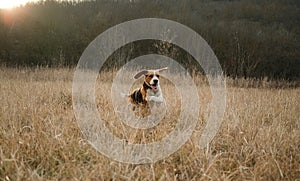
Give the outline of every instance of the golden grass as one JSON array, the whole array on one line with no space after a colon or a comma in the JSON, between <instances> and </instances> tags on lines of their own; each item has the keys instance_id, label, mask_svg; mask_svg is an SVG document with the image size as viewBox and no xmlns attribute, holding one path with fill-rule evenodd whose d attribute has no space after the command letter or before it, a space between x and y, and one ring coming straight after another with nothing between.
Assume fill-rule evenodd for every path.
<instances>
[{"instance_id":1,"label":"golden grass","mask_svg":"<svg viewBox=\"0 0 300 181\"><path fill-rule=\"evenodd\" d=\"M247 88L241 85L253 84L253 80L240 80L239 84L228 78L227 93L227 107L222 125L217 135L206 149L196 149L194 141L199 139L199 134L194 134L188 142L179 150L165 159L152 164L144 164L136 165L119 163L104 156L91 147L82 136L74 115L72 107L72 82L74 69L18 69L0 68L0 75L0 180L43 180L47 179L56 180L89 180L214 180L295 180L300 178L300 119L300 88L273 89L266 86ZM143 131L124 126L112 121L115 115L106 113L112 112L112 106L108 97L97 95L97 101L100 115L104 117L105 122L109 129L119 137L134 142L145 143L160 139L169 133L175 125L179 110L177 104L168 112L164 121L155 128ZM205 125L205 120L208 109L207 105L211 98L209 90L204 78L195 76L195 81L199 89L199 96L203 107L201 111L195 133L200 133ZM110 94L110 87L114 72L106 72L101 74L99 81L103 81L101 86L97 86L97 91ZM174 99L176 92L170 92L173 84L164 80L162 84L167 102L181 102ZM266 82L258 83L254 81L255 84L270 85Z\"/></svg>"}]
</instances>

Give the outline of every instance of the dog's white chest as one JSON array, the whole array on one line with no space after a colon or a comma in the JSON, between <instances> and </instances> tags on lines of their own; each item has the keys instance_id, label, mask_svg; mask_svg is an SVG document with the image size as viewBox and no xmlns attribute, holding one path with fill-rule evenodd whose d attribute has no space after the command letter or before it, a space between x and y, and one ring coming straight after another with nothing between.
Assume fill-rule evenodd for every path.
<instances>
[{"instance_id":1,"label":"dog's white chest","mask_svg":"<svg viewBox=\"0 0 300 181\"><path fill-rule=\"evenodd\" d=\"M147 94L146 99L147 101L162 102L163 102L163 98L162 93L160 88L159 87L157 91L150 90L152 89L147 90Z\"/></svg>"},{"instance_id":2,"label":"dog's white chest","mask_svg":"<svg viewBox=\"0 0 300 181\"><path fill-rule=\"evenodd\" d=\"M161 95L161 89L160 91L159 87L157 91L153 91L152 89L148 89L147 92L147 96L157 96L157 97Z\"/></svg>"}]
</instances>

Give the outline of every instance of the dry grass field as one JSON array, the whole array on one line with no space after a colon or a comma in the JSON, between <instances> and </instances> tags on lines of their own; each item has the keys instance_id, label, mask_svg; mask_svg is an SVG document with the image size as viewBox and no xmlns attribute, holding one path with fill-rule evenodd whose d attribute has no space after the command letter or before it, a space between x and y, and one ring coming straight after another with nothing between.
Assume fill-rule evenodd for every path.
<instances>
[{"instance_id":1,"label":"dry grass field","mask_svg":"<svg viewBox=\"0 0 300 181\"><path fill-rule=\"evenodd\" d=\"M195 131L189 141L176 152L168 157L153 164L125 164L110 159L96 151L83 137L76 121L72 106L72 84L74 69L20 69L0 68L0 180L296 180L300 178L300 88L283 88L288 83L282 82L275 83L264 81L227 79L227 106L223 121L218 133L208 147L201 149L196 148L195 141L199 140L199 135L205 126L209 103L211 99L209 88L204 78L198 76L194 76L202 106ZM100 77L101 85L97 84L97 93L102 92L97 97L98 110L108 128L119 137L135 143L146 143L159 140L170 132L174 127L180 111L180 101L172 83L162 79L162 87L166 101L170 107L161 123L155 127L148 130L137 130L113 121L115 117L109 97L104 95L110 95L110 88L115 72L103 72ZM274 84L280 84L282 88L275 88Z\"/></svg>"}]
</instances>

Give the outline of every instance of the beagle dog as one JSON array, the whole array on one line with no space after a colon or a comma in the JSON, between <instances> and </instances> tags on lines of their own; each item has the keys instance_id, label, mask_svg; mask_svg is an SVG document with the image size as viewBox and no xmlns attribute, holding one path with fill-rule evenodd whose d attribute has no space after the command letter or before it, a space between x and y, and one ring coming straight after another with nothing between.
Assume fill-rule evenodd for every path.
<instances>
[{"instance_id":1,"label":"beagle dog","mask_svg":"<svg viewBox=\"0 0 300 181\"><path fill-rule=\"evenodd\" d=\"M128 94L129 100L134 106L133 105L133 110L135 113L140 112L137 114L141 114L143 117L150 114L150 109L149 102L156 102L161 103L164 101L162 92L159 84L160 72L164 70L167 70L167 67L155 70L143 70L137 73L134 77L136 79L141 78L139 77L144 76L144 81L142 86L134 91L129 95Z\"/></svg>"}]
</instances>

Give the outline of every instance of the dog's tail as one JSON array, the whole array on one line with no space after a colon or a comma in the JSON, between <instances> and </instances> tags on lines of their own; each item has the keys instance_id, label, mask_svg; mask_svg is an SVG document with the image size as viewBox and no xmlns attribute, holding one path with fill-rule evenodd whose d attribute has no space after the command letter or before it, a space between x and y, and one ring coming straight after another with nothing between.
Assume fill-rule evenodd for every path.
<instances>
[{"instance_id":1,"label":"dog's tail","mask_svg":"<svg viewBox=\"0 0 300 181\"><path fill-rule=\"evenodd\" d=\"M121 97L125 98L130 96L130 95L125 93L121 93Z\"/></svg>"}]
</instances>

